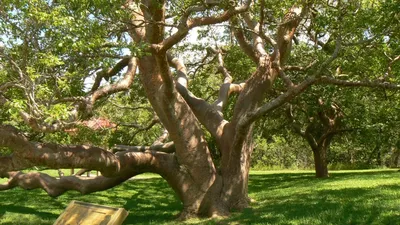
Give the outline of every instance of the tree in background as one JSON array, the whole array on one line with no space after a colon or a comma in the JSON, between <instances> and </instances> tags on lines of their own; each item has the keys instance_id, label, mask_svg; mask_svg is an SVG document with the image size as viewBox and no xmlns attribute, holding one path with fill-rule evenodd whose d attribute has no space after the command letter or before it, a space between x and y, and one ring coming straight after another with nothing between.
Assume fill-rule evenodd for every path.
<instances>
[{"instance_id":1,"label":"tree in background","mask_svg":"<svg viewBox=\"0 0 400 225\"><path fill-rule=\"evenodd\" d=\"M320 97L317 104L320 107L311 116L305 115L304 121L295 120L293 107L289 107L287 112L288 116L291 121L294 132L301 136L309 145L313 153L316 176L320 178L324 177L328 177L328 164L327 153L333 138L336 135L349 130L349 129L342 129L342 119L344 115L339 106L339 105L333 102L329 104L325 103ZM307 109L307 107L299 107L303 109ZM309 110L304 113L308 113L311 111Z\"/></svg>"},{"instance_id":2,"label":"tree in background","mask_svg":"<svg viewBox=\"0 0 400 225\"><path fill-rule=\"evenodd\" d=\"M257 121L289 102L313 85L364 86L398 90L398 75L394 69L399 30L388 17L399 20L397 4L389 2L295 1L160 1L62 1L2 1L0 6L1 39L6 44L1 53L0 87L2 124L0 128L0 146L11 150L12 154L0 157L0 177L9 177L9 182L0 185L1 191L19 186L27 189L42 188L51 196L58 196L69 190L77 190L84 194L107 189L119 184L140 173L149 172L160 174L177 194L183 204L182 219L197 215L215 216L226 215L232 210L245 208L249 205L248 188L249 169L253 147L253 131ZM136 146L114 153L103 148L85 145L63 145L43 142L37 135L62 132L97 114L120 117L118 123L127 125L114 142L129 142L129 128L136 129L130 135L135 138L138 130L160 133L150 146ZM245 54L253 65L251 70L231 71L225 64L224 54L229 54L218 42L217 46L207 43L198 45L205 57L196 65L187 68L181 57L189 59L193 49L185 43L185 38L194 28L218 25L228 30L220 36ZM375 53L374 60L386 52L391 58L390 71L383 81L374 76L383 73L382 66L369 70L360 69L346 79L332 76L337 67L333 62L350 66L352 62L341 57L349 55L364 62L357 51L361 49L364 54ZM223 77L213 102L195 95L189 89L197 89L189 83L190 72L199 68L209 69L212 63ZM36 172L24 173L19 170L41 165L50 168L82 168L101 171L102 176L86 179L76 176L64 176L58 179ZM221 160L215 162L205 136L211 136ZM148 143L154 134L137 138ZM127 116L119 110L125 107L131 109ZM136 121L149 121L148 126L137 125ZM160 122L159 129L150 129ZM236 58L239 65L243 59ZM89 87L89 76L93 81ZM375 65L382 65L379 59ZM206 92L197 86L199 92ZM366 49L365 44L373 46Z\"/></svg>"}]
</instances>

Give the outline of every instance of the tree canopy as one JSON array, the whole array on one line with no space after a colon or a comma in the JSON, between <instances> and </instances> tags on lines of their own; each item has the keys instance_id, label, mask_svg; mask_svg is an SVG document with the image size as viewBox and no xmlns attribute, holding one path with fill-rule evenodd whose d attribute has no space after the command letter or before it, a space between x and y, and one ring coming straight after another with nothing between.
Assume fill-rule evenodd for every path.
<instances>
[{"instance_id":1,"label":"tree canopy","mask_svg":"<svg viewBox=\"0 0 400 225\"><path fill-rule=\"evenodd\" d=\"M0 185L0 191L20 186L26 189L43 188L50 196L57 196L69 190L77 190L83 194L111 188L142 172L156 172L166 180L183 202L182 218L203 214L208 216L227 215L232 210L247 207L250 202L247 191L249 168L254 147L253 132L257 132L257 139L284 145L291 135L285 132L294 131L306 140L313 151L318 176L328 176L325 156L334 134L350 131L355 136L361 136L368 140L352 139L352 143L370 141L376 145L387 142L374 136L372 130L377 129L388 131L384 138L393 138L392 144L400 142L391 136L397 135L398 113L397 91L400 87L400 5L395 1L362 0L358 1L330 0L242 0L238 1L216 0L194 1L131 0L121 1L87 0L79 1L51 0L3 0L0 4L0 176L9 178L8 182ZM82 168L101 171L101 176L89 179L76 176L65 176L57 179L38 172L24 173L20 171L34 166L53 168ZM103 124L95 127L88 124L96 122Z\"/></svg>"}]
</instances>

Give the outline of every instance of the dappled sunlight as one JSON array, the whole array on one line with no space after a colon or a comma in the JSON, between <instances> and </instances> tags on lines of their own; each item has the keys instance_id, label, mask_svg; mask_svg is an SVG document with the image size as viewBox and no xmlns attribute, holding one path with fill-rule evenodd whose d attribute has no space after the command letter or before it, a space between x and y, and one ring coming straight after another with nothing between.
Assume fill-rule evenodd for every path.
<instances>
[{"instance_id":1,"label":"dappled sunlight","mask_svg":"<svg viewBox=\"0 0 400 225\"><path fill-rule=\"evenodd\" d=\"M196 219L191 219L185 224L400 224L400 182L400 173L393 170L371 170L362 172L358 171L334 172L329 179L317 179L313 173L297 171L273 172L251 172L249 184L250 197L256 200L250 207L241 212L234 212L230 218ZM150 174L144 174L109 190L90 194L84 196L76 192L71 191L57 198L51 198L45 192L40 190L24 191L19 188L3 192L0 196L0 224L52 224L72 200L76 200L115 207L122 207L130 212L124 224L182 224L173 220L183 207L165 180L156 175Z\"/></svg>"},{"instance_id":2,"label":"dappled sunlight","mask_svg":"<svg viewBox=\"0 0 400 225\"><path fill-rule=\"evenodd\" d=\"M251 206L253 207L252 224L290 224L369 224L373 223L378 224L398 224L400 221L400 214L398 208L400 201L398 197L400 188L399 179L393 179L400 176L400 173L393 173L393 171L388 170L384 171L367 171L366 173L348 172L334 173L330 179L318 179L314 178L314 174L302 173L267 173L263 175L259 173L250 176L249 192L251 197L258 201ZM237 214L226 221L239 221L248 219L249 215L243 214ZM386 215L388 211L396 212ZM335 184L333 189L331 184Z\"/></svg>"},{"instance_id":3,"label":"dappled sunlight","mask_svg":"<svg viewBox=\"0 0 400 225\"><path fill-rule=\"evenodd\" d=\"M157 175L149 174L145 174L123 184L108 190L94 193L87 195L82 195L77 192L70 191L57 198L51 198L43 190L37 190L25 191L20 188L4 191L0 197L0 224L53 224L54 222L72 200L76 200L86 202L114 207L124 208L130 212L124 224L145 224L172 221L182 208L181 203L165 181ZM22 220L13 218L19 218L23 215L26 219Z\"/></svg>"}]
</instances>

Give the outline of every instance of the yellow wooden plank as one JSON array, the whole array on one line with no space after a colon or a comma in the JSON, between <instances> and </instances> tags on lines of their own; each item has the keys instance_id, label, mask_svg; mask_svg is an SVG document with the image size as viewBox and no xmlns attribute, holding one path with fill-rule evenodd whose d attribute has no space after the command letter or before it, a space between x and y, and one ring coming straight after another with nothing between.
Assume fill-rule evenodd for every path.
<instances>
[{"instance_id":1,"label":"yellow wooden plank","mask_svg":"<svg viewBox=\"0 0 400 225\"><path fill-rule=\"evenodd\" d=\"M66 209L55 222L54 225L120 225L127 217L128 213L125 209L121 208L115 208L107 206L97 205L89 203L76 201L72 201Z\"/></svg>"}]
</instances>

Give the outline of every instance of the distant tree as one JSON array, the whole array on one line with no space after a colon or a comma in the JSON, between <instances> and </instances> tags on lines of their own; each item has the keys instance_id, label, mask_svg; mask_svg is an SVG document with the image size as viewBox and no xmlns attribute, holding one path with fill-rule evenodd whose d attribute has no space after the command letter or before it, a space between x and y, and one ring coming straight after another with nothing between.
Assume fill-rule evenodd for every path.
<instances>
[{"instance_id":1,"label":"distant tree","mask_svg":"<svg viewBox=\"0 0 400 225\"><path fill-rule=\"evenodd\" d=\"M310 111L305 111L306 115L303 115L302 121L295 119L293 107L289 107L287 111L288 117L291 122L293 130L305 140L309 145L313 153L316 176L320 178L328 177L328 162L327 153L334 136L343 132L350 131L353 129L343 129L342 120L344 115L339 105L333 102L328 104L320 98L317 101L318 109L311 114L307 115ZM307 109L306 105L305 107L301 107L301 109Z\"/></svg>"}]
</instances>

